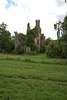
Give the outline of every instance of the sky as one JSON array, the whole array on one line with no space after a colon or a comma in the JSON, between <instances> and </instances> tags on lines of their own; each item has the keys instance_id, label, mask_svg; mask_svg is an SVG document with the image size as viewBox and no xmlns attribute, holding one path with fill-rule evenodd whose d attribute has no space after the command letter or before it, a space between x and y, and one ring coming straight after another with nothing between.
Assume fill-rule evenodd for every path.
<instances>
[{"instance_id":1,"label":"sky","mask_svg":"<svg viewBox=\"0 0 67 100\"><path fill-rule=\"evenodd\" d=\"M27 23L31 23L30 24L31 29L35 27L35 20L38 19L40 20L40 24L42 32L45 36L46 38L50 37L52 39L56 39L57 37L56 31L54 29L54 25L57 21L61 20L62 22L66 14L67 10L67 2L66 4L64 0L0 0L0 25L3 21L6 25L7 23L7 30L9 30L10 31L12 36L14 36L14 31L17 31L18 33L22 33L26 34L27 27Z\"/></svg>"}]
</instances>

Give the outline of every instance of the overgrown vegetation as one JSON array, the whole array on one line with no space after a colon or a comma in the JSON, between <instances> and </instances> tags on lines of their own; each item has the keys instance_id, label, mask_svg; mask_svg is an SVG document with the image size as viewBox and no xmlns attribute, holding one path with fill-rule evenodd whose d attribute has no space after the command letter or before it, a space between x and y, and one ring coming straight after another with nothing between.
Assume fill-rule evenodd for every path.
<instances>
[{"instance_id":1,"label":"overgrown vegetation","mask_svg":"<svg viewBox=\"0 0 67 100\"><path fill-rule=\"evenodd\" d=\"M16 49L15 52L17 54L24 54L24 46L23 46L19 44Z\"/></svg>"},{"instance_id":2,"label":"overgrown vegetation","mask_svg":"<svg viewBox=\"0 0 67 100\"><path fill-rule=\"evenodd\" d=\"M28 22L27 28L26 41L26 45L31 48L32 51L36 51L37 53L38 49L38 48L35 44L35 37L37 36L38 32L38 30L36 26L34 29L30 29L30 26Z\"/></svg>"}]
</instances>

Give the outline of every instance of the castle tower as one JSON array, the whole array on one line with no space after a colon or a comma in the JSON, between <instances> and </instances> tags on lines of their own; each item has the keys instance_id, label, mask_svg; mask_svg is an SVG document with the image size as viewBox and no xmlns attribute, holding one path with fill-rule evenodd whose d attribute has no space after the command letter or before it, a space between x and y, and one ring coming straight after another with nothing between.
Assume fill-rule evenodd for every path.
<instances>
[{"instance_id":1,"label":"castle tower","mask_svg":"<svg viewBox=\"0 0 67 100\"><path fill-rule=\"evenodd\" d=\"M36 26L39 27L40 27L40 20L36 20Z\"/></svg>"},{"instance_id":2,"label":"castle tower","mask_svg":"<svg viewBox=\"0 0 67 100\"><path fill-rule=\"evenodd\" d=\"M36 26L38 29L38 35L35 39L35 43L38 47L40 50L40 43L41 31L40 24L40 20L39 20L34 21L36 22Z\"/></svg>"},{"instance_id":3,"label":"castle tower","mask_svg":"<svg viewBox=\"0 0 67 100\"><path fill-rule=\"evenodd\" d=\"M36 20L36 26L38 29L38 34L41 34L40 22L40 20Z\"/></svg>"},{"instance_id":4,"label":"castle tower","mask_svg":"<svg viewBox=\"0 0 67 100\"><path fill-rule=\"evenodd\" d=\"M40 20L36 20L35 23L36 21L36 26L38 29L38 35L35 39L35 43L38 47L39 51L40 49L43 44L45 40L44 34L41 33Z\"/></svg>"}]
</instances>

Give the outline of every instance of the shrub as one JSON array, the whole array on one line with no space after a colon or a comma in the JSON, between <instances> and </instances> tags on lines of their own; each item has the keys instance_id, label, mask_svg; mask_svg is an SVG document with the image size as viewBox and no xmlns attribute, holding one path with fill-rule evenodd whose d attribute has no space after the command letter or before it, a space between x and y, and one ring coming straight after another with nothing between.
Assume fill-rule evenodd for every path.
<instances>
[{"instance_id":1,"label":"shrub","mask_svg":"<svg viewBox=\"0 0 67 100\"><path fill-rule=\"evenodd\" d=\"M34 44L33 45L31 48L32 51L34 51L38 52L38 46Z\"/></svg>"},{"instance_id":2,"label":"shrub","mask_svg":"<svg viewBox=\"0 0 67 100\"><path fill-rule=\"evenodd\" d=\"M46 49L46 56L54 58L52 57L59 57L60 55L60 53L61 51L57 41L53 40L54 41L50 41L50 42Z\"/></svg>"},{"instance_id":3,"label":"shrub","mask_svg":"<svg viewBox=\"0 0 67 100\"><path fill-rule=\"evenodd\" d=\"M36 55L38 53L35 51L31 51L27 54L32 55Z\"/></svg>"},{"instance_id":4,"label":"shrub","mask_svg":"<svg viewBox=\"0 0 67 100\"><path fill-rule=\"evenodd\" d=\"M17 47L15 52L17 53L15 54L23 54L24 52L24 47L23 46L19 44Z\"/></svg>"},{"instance_id":5,"label":"shrub","mask_svg":"<svg viewBox=\"0 0 67 100\"><path fill-rule=\"evenodd\" d=\"M5 50L4 50L0 48L0 53L5 53Z\"/></svg>"},{"instance_id":6,"label":"shrub","mask_svg":"<svg viewBox=\"0 0 67 100\"><path fill-rule=\"evenodd\" d=\"M61 58L67 58L67 43L63 42L61 42L60 46L61 44Z\"/></svg>"},{"instance_id":7,"label":"shrub","mask_svg":"<svg viewBox=\"0 0 67 100\"><path fill-rule=\"evenodd\" d=\"M40 51L41 53L45 53L46 49L46 44L44 43L41 47Z\"/></svg>"}]
</instances>

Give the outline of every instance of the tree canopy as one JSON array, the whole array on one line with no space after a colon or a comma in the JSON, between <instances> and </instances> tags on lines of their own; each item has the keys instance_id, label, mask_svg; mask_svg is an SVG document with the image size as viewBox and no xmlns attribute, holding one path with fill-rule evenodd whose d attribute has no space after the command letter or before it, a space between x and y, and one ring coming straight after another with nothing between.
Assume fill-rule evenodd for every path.
<instances>
[{"instance_id":1,"label":"tree canopy","mask_svg":"<svg viewBox=\"0 0 67 100\"><path fill-rule=\"evenodd\" d=\"M6 31L6 27L7 25L3 23L1 24L0 25L0 52L4 51L2 52L9 52L7 53L11 52L12 49L14 49L14 44L12 40L11 39L11 35L9 31L7 29Z\"/></svg>"}]
</instances>

